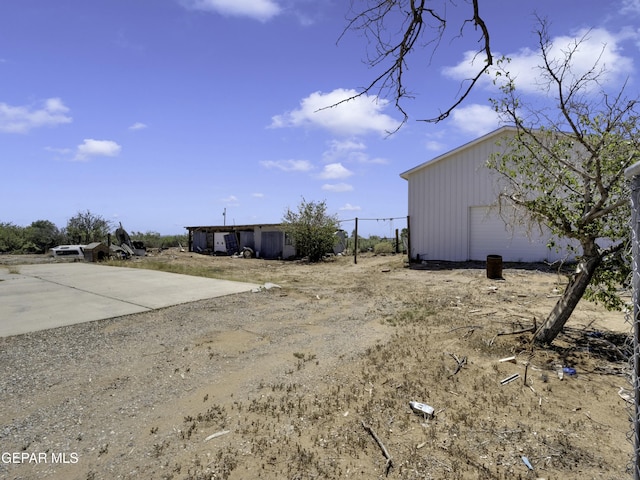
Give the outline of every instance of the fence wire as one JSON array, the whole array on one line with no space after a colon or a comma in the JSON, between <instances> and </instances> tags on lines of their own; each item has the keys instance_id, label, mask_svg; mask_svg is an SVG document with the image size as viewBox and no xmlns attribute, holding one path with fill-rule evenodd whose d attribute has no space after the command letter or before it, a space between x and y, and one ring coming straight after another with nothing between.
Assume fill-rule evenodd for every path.
<instances>
[{"instance_id":1,"label":"fence wire","mask_svg":"<svg viewBox=\"0 0 640 480\"><path fill-rule=\"evenodd\" d=\"M630 409L630 415L634 429L629 436L634 448L631 468L635 480L640 480L640 433L639 429L640 411L639 383L640 373L640 319L639 315L640 293L640 175L634 175L631 179L631 228L633 275L632 285L633 289L633 310L629 309L626 318L633 327L633 354L630 360L631 375L630 380L634 401Z\"/></svg>"}]
</instances>

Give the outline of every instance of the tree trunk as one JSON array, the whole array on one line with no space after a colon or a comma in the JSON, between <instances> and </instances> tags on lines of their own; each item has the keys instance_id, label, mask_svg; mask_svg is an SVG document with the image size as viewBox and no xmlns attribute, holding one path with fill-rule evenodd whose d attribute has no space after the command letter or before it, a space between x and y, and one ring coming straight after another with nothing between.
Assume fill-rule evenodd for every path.
<instances>
[{"instance_id":1,"label":"tree trunk","mask_svg":"<svg viewBox=\"0 0 640 480\"><path fill-rule=\"evenodd\" d=\"M558 301L549 315L546 320L534 335L534 341L545 344L550 344L562 330L578 303L582 297L602 259L598 252L590 256L585 256L579 263L576 272L572 277L562 296Z\"/></svg>"}]
</instances>

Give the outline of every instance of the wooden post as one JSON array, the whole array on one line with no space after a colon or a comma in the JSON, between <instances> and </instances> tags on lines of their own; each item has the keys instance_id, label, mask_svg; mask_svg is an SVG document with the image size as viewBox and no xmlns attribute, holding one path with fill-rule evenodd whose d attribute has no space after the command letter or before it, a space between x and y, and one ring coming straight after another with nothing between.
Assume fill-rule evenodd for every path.
<instances>
[{"instance_id":1,"label":"wooden post","mask_svg":"<svg viewBox=\"0 0 640 480\"><path fill-rule=\"evenodd\" d=\"M399 229L396 228L395 231L395 252L396 254L399 253Z\"/></svg>"},{"instance_id":2,"label":"wooden post","mask_svg":"<svg viewBox=\"0 0 640 480\"><path fill-rule=\"evenodd\" d=\"M357 264L358 241L358 219L356 216L355 221L355 229L354 248L354 264Z\"/></svg>"}]
</instances>

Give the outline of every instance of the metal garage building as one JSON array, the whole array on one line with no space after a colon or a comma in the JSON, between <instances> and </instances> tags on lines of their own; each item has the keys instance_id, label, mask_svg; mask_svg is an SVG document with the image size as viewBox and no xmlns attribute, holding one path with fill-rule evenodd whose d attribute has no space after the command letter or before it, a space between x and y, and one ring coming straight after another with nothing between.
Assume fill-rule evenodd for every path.
<instances>
[{"instance_id":1,"label":"metal garage building","mask_svg":"<svg viewBox=\"0 0 640 480\"><path fill-rule=\"evenodd\" d=\"M267 259L288 258L295 255L295 248L285 234L280 224L262 224L256 225L212 226L198 226L184 227L188 230L189 238L189 251L208 254L225 253L235 253L248 246L256 253L258 257Z\"/></svg>"},{"instance_id":2,"label":"metal garage building","mask_svg":"<svg viewBox=\"0 0 640 480\"><path fill-rule=\"evenodd\" d=\"M408 181L408 212L410 219L410 233L411 257L415 259L456 261L485 260L488 255L501 255L504 261L523 262L556 261L563 255L546 247L551 234L538 228L528 233L524 227L511 227L506 224L497 208L499 187L497 175L485 165L493 153L500 151L505 147L499 146L500 140L513 136L516 130L512 127L503 127L484 136L402 173L401 177Z\"/></svg>"}]
</instances>

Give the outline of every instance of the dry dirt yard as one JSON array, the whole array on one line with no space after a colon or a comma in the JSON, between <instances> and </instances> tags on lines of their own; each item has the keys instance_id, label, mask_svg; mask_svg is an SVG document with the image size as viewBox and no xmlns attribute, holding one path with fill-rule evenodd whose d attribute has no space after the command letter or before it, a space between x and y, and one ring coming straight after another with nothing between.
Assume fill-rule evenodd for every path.
<instances>
[{"instance_id":1,"label":"dry dirt yard","mask_svg":"<svg viewBox=\"0 0 640 480\"><path fill-rule=\"evenodd\" d=\"M409 270L402 256L386 256L342 257L319 265L205 256L171 250L127 264L158 263L177 272L186 265L222 278L276 284L282 287L196 302L145 313L0 339L0 454L0 477L11 479L442 479L631 479L630 406L618 394L627 381L630 328L621 313L611 313L584 301L563 333L547 350L530 345L531 333L500 335L528 328L548 314L567 278L542 266L504 266L504 280L487 280L483 264L426 265ZM435 408L434 418L412 412L409 401L423 402ZM28 257L0 257L0 268L17 269ZM519 377L503 386L500 382L516 373ZM563 367L575 369L575 374L559 373Z\"/></svg>"}]
</instances>

